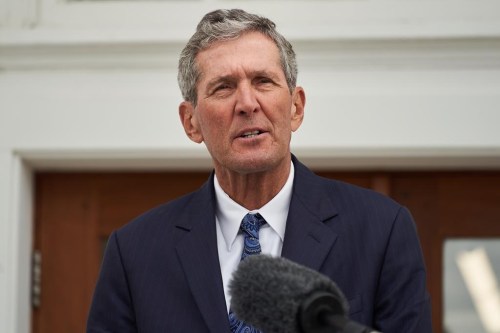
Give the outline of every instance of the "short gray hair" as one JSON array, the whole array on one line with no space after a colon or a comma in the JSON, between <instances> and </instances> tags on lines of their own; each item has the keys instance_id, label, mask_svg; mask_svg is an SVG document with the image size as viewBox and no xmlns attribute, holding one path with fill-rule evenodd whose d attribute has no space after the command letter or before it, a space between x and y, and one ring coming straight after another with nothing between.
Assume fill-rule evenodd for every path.
<instances>
[{"instance_id":1,"label":"short gray hair","mask_svg":"<svg viewBox=\"0 0 500 333\"><path fill-rule=\"evenodd\" d=\"M275 23L264 17L248 13L240 9L219 9L211 12L205 15L199 23L195 32L182 51L180 56L178 68L178 83L184 100L193 103L195 106L197 102L197 92L196 87L201 74L196 63L196 57L200 51L209 48L214 42L235 39L247 32L256 31L261 33L268 37L275 43L278 48L280 56L281 64L291 94L296 86L297 72L296 56L291 44L277 31Z\"/></svg>"}]
</instances>

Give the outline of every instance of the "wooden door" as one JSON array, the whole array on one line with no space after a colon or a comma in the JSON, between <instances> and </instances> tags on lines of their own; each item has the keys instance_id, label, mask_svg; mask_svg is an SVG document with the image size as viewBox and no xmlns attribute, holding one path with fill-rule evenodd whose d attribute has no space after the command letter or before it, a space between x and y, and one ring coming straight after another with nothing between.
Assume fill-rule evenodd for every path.
<instances>
[{"instance_id":1,"label":"wooden door","mask_svg":"<svg viewBox=\"0 0 500 333\"><path fill-rule=\"evenodd\" d=\"M500 172L482 172L447 172L425 173L397 173L391 174L391 184L390 195L398 201L410 208L417 222L424 255L426 261L429 290L432 298L432 306L434 333L443 333L443 259L444 243L447 239L460 238L500 238Z\"/></svg>"},{"instance_id":2,"label":"wooden door","mask_svg":"<svg viewBox=\"0 0 500 333\"><path fill-rule=\"evenodd\" d=\"M84 331L87 314L103 251L108 235L114 230L146 210L198 188L208 177L208 173L41 173L36 175L35 248L42 254L41 305L33 310L33 333L71 333ZM434 333L442 333L442 268L443 242L449 237L500 237L500 172L396 172L388 173L366 172L320 172L324 176L342 180L379 191L394 198L409 208L416 220L428 270L428 280L432 303Z\"/></svg>"},{"instance_id":3,"label":"wooden door","mask_svg":"<svg viewBox=\"0 0 500 333\"><path fill-rule=\"evenodd\" d=\"M101 260L106 241L111 232L141 213L155 206L198 188L208 177L208 173L46 173L36 174L35 249L41 253L41 289L40 306L33 309L33 333L67 333L84 332L87 315Z\"/></svg>"}]
</instances>

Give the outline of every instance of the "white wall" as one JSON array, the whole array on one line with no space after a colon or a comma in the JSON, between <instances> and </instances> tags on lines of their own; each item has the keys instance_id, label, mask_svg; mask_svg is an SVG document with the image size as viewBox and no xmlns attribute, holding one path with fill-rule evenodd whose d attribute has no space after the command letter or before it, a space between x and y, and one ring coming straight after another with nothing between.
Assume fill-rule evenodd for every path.
<instances>
[{"instance_id":1,"label":"white wall","mask_svg":"<svg viewBox=\"0 0 500 333\"><path fill-rule=\"evenodd\" d=\"M0 0L0 332L29 332L29 257L32 227L32 171L39 169L166 169L209 168L210 162L204 149L186 139L179 124L177 109L180 98L176 81L176 61L182 45L204 12L226 2L217 0L183 3L174 1L134 5L115 2L71 4L53 0L42 0L38 9L35 0ZM299 82L307 92L306 118L303 127L293 136L293 150L310 166L331 168L406 169L462 168L500 169L500 3L496 1L307 1L276 1L232 2L235 7L245 7L270 16L295 45L299 60Z\"/></svg>"}]
</instances>

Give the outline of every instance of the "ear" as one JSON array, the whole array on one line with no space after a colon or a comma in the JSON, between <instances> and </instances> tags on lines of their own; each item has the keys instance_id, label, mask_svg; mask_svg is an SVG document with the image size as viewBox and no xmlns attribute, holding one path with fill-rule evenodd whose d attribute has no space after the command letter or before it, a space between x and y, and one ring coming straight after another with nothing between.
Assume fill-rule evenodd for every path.
<instances>
[{"instance_id":1,"label":"ear","mask_svg":"<svg viewBox=\"0 0 500 333\"><path fill-rule=\"evenodd\" d=\"M185 131L186 135L194 142L199 143L203 143L203 137L200 130L198 120L196 116L194 107L191 102L183 101L179 106L179 115L180 119Z\"/></svg>"},{"instance_id":2,"label":"ear","mask_svg":"<svg viewBox=\"0 0 500 333\"><path fill-rule=\"evenodd\" d=\"M291 128L294 133L300 126L303 120L304 116L305 102L306 100L304 88L300 87L296 87L292 96L291 119Z\"/></svg>"}]
</instances>

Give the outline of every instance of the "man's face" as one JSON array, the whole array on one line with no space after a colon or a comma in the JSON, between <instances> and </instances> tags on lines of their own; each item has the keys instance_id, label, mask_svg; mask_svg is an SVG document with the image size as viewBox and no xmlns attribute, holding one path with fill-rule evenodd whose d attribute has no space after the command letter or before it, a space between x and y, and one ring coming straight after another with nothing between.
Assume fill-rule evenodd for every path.
<instances>
[{"instance_id":1,"label":"man's face","mask_svg":"<svg viewBox=\"0 0 500 333\"><path fill-rule=\"evenodd\" d=\"M302 122L305 99L303 88L297 87L291 95L281 66L278 48L269 38L259 32L249 32L234 40L218 42L198 54L196 60L201 75L197 87L198 98L196 108L189 102L182 102L179 108L180 116L187 134L192 140L199 143L204 142L211 155L217 170L244 173L259 172L269 170L289 159L291 132L297 130Z\"/></svg>"}]
</instances>

